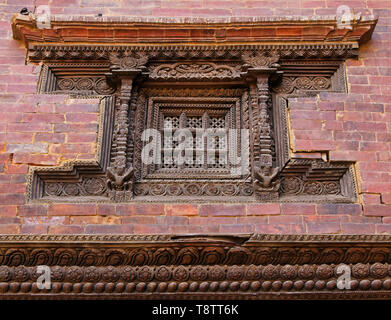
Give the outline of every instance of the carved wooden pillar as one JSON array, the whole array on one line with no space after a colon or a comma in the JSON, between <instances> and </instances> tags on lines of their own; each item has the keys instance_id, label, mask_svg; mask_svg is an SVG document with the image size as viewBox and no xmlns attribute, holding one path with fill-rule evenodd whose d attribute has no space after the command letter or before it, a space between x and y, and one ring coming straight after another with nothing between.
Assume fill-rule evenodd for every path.
<instances>
[{"instance_id":1,"label":"carved wooden pillar","mask_svg":"<svg viewBox=\"0 0 391 320\"><path fill-rule=\"evenodd\" d=\"M127 144L129 132L129 120L132 121L129 117L129 111L133 80L138 73L138 71L119 78L120 80L120 94L117 100L119 104L118 114L114 128L114 132L112 152L113 160L109 167L107 169L107 182L108 194L111 200L116 201L127 201L133 199L133 184L134 170L132 165L127 167Z\"/></svg>"},{"instance_id":2,"label":"carved wooden pillar","mask_svg":"<svg viewBox=\"0 0 391 320\"><path fill-rule=\"evenodd\" d=\"M133 200L134 169L133 164L133 155L129 153L133 150L128 146L129 136L134 133L130 131L130 123L134 123L134 112L130 111L131 105L132 91L134 79L141 73L148 58L144 55L137 54L131 51L127 51L119 54L114 53L110 55L111 71L107 76L114 82L119 83L120 87L119 94L117 101L119 105L115 122L111 152L112 161L110 165L107 169L107 188L109 199L118 202Z\"/></svg>"},{"instance_id":3,"label":"carved wooden pillar","mask_svg":"<svg viewBox=\"0 0 391 320\"><path fill-rule=\"evenodd\" d=\"M255 198L262 201L272 201L278 199L278 191L280 186L280 182L278 178L279 168L273 166L273 162L272 147L273 143L272 132L272 121L269 110L270 97L269 84L269 70L257 69L252 69L250 72L256 80L256 84L250 85L250 92L252 97L253 127L254 132L253 134L254 144L253 173L254 181L253 185Z\"/></svg>"}]
</instances>

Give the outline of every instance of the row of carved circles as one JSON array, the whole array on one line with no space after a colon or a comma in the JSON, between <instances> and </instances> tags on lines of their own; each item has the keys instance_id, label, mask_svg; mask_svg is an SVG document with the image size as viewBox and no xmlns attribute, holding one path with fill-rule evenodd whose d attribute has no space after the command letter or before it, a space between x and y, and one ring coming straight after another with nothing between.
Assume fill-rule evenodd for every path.
<instances>
[{"instance_id":1,"label":"row of carved circles","mask_svg":"<svg viewBox=\"0 0 391 320\"><path fill-rule=\"evenodd\" d=\"M335 181L327 181L323 182L315 181L304 181L298 177L285 177L281 179L281 185L280 189L282 193L296 195L300 194L317 195L337 195L341 193L341 187L339 182Z\"/></svg>"},{"instance_id":2,"label":"row of carved circles","mask_svg":"<svg viewBox=\"0 0 391 320\"><path fill-rule=\"evenodd\" d=\"M105 78L95 77L83 77L79 78L62 78L57 81L57 85L60 90L72 91L73 90L88 91L93 90L100 94L111 94L115 92L116 88L109 85Z\"/></svg>"},{"instance_id":3,"label":"row of carved circles","mask_svg":"<svg viewBox=\"0 0 391 320\"><path fill-rule=\"evenodd\" d=\"M88 195L92 195L96 196L104 194L106 190L106 183L104 178L84 178L81 183L61 183L57 182L51 183L45 183L45 192L47 196L71 196Z\"/></svg>"},{"instance_id":4,"label":"row of carved circles","mask_svg":"<svg viewBox=\"0 0 391 320\"><path fill-rule=\"evenodd\" d=\"M245 266L241 265L225 266L221 265L209 266L204 266L200 265L194 266L142 266L138 267L124 266L116 267L112 266L102 267L91 266L87 267L72 266L68 267L56 266L50 267L50 277L52 281L67 282L115 282L119 281L130 282L134 281L139 282L149 282L154 281L161 282L174 281L178 282L193 281L242 281L246 280L250 281L261 280L329 280L334 278L338 278L341 272L338 272L340 265L331 265L323 264L321 265L287 265L283 266L279 265L256 266L256 265ZM16 267L0 266L0 282L8 282L12 281L23 282L30 280L36 281L42 273L37 271L37 267L32 267L20 266ZM372 265L356 264L350 267L352 276L358 280L364 280L370 277L378 280L391 276L391 266L387 264L376 263Z\"/></svg>"},{"instance_id":5,"label":"row of carved circles","mask_svg":"<svg viewBox=\"0 0 391 320\"><path fill-rule=\"evenodd\" d=\"M197 282L131 282L127 283L123 282L74 283L67 282L63 283L56 282L52 283L50 289L40 289L36 283L26 282L21 283L15 282L8 283L4 282L0 282L0 294L11 293L66 293L73 294L82 293L86 294L91 293L154 293L152 292L161 293L171 292L182 293L217 292L225 293L234 292L252 292L305 291L318 290L345 292L359 290L391 290L391 279L386 280L351 280L349 289L342 290L338 289L336 280L325 281L321 280L315 281L311 280L305 281L301 280L295 281L288 280L284 281L239 281L227 282L229 281Z\"/></svg>"},{"instance_id":6,"label":"row of carved circles","mask_svg":"<svg viewBox=\"0 0 391 320\"><path fill-rule=\"evenodd\" d=\"M377 263L381 261L390 261L391 257L390 252L387 248L300 248L260 248L246 249L238 247L229 248L213 247L197 247L173 248L166 247L162 248L131 248L127 249L111 248L82 248L78 249L68 248L58 248L54 249L44 248L38 248L30 250L19 247L0 251L0 265L14 266L25 265L31 266L38 265L54 265L69 266L74 265L89 266L130 265L128 266L161 265L239 265L243 264L268 265L288 264L295 265L307 264L356 263ZM364 270L369 270L369 265L359 265L355 267ZM110 241L110 235L107 235L107 241Z\"/></svg>"},{"instance_id":7,"label":"row of carved circles","mask_svg":"<svg viewBox=\"0 0 391 320\"><path fill-rule=\"evenodd\" d=\"M217 184L216 183L210 184L209 183L203 184L198 183L176 184L165 184L161 183L157 184L141 184L139 183L135 185L134 193L138 196L144 196L148 195L157 196L199 196L203 195L210 196L235 196L239 195L246 196L251 196L253 193L253 187L249 184Z\"/></svg>"},{"instance_id":8,"label":"row of carved circles","mask_svg":"<svg viewBox=\"0 0 391 320\"><path fill-rule=\"evenodd\" d=\"M325 90L331 87L331 79L324 77L283 77L282 81L279 86L276 87L272 90L278 93L292 93L295 89L306 90Z\"/></svg>"}]
</instances>

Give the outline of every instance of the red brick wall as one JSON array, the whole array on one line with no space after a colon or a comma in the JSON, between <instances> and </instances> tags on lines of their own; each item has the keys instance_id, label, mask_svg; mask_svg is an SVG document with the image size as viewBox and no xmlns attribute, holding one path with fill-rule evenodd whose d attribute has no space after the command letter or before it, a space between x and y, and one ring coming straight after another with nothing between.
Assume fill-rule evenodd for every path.
<instances>
[{"instance_id":1,"label":"red brick wall","mask_svg":"<svg viewBox=\"0 0 391 320\"><path fill-rule=\"evenodd\" d=\"M333 233L358 234L391 233L391 0L258 0L254 1L236 0L118 0L0 0L0 100L0 233L199 233L203 232L224 233ZM40 67L25 64L25 48L11 37L10 16L24 7L32 9L39 4L50 4L52 13L121 15L148 16L197 16L210 17L221 16L318 15L335 14L337 6L344 4L363 14L375 14L380 16L373 38L360 49L360 59L347 61L349 94L325 93L316 98L291 99L292 148L297 152L312 150L328 151L331 160L355 160L359 181L360 200L355 204L219 204L214 205L180 204L25 204L26 176L29 165L57 165L68 159L94 159L98 100L77 100L61 95L39 95L35 93Z\"/></svg>"}]
</instances>

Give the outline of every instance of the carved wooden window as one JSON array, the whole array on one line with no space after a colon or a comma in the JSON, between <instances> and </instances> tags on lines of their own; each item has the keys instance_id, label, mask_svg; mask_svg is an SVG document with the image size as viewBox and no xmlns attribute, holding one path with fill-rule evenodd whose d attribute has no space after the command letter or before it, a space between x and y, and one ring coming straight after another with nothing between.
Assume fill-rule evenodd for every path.
<instances>
[{"instance_id":1,"label":"carved wooden window","mask_svg":"<svg viewBox=\"0 0 391 320\"><path fill-rule=\"evenodd\" d=\"M196 82L190 77L187 83L164 85L146 81L139 87L134 89L133 95L136 101L134 139L134 195L140 199L153 196L162 199L175 199L179 196L186 198L199 199L200 196L212 197L242 196L246 197L252 194L252 189L246 180L249 176L241 172L242 162L249 163L249 153L241 155L241 143L246 137L242 135L241 129L249 127L248 117L243 116L243 109L248 110L248 90L237 84L237 88L231 88L226 85L219 85L210 81L206 81L202 85ZM152 129L159 133L159 137L153 140L153 150L160 150L152 155L159 158L151 164L147 164L142 161L142 151L150 141L143 139L142 135L145 129ZM197 64L191 61L193 70ZM182 157L177 157L179 151ZM182 66L188 64L183 61ZM192 77L198 76L196 72Z\"/></svg>"},{"instance_id":2,"label":"carved wooden window","mask_svg":"<svg viewBox=\"0 0 391 320\"><path fill-rule=\"evenodd\" d=\"M34 28L28 20L15 21L14 35L28 43L28 59L33 62L43 62L38 92L49 94L66 93L80 97L97 96L102 97L97 159L89 162L82 161L70 162L58 168L31 167L27 194L30 200L67 201L124 201L143 200L176 201L180 200L231 201L355 201L356 193L352 162L332 162L319 159L293 159L289 148L287 111L290 97L310 96L322 91L346 91L344 68L344 59L356 57L359 42L369 38L375 23L372 19L357 21L352 31L342 35L336 31L333 21L296 21L285 28L306 28L320 25L328 31L318 35L305 34L299 39L292 36L276 36L274 44L254 36L265 26L280 26L281 20L237 23L237 27L250 32L232 34L233 24L210 24L205 34L205 26L197 23L180 25L189 34L203 33L201 38L194 38L194 45L183 43L170 33L174 25L151 25L146 22L136 25L124 23L121 27L142 32L142 24L155 30L137 40L129 40L129 44L107 45L107 38L98 39L104 46L68 36L75 32L70 22L58 20L56 26L61 25L68 31L47 40L47 33L36 34L29 31ZM186 154L186 148L203 147L201 154L193 153L189 160L179 163L172 162L177 148L183 141L164 136L170 129L187 129L192 139L181 152ZM152 156L162 159L151 164L143 162L142 155L148 142L142 138L146 129L154 129L160 138L152 140L162 148ZM197 136L197 132L206 130L215 134L236 130L237 135L211 138ZM246 164L248 171L236 170L234 157L240 157L240 165ZM116 33L118 25L104 26ZM215 155L216 162L208 162L208 155ZM248 148L241 148L248 140ZM162 43L157 44L156 35Z\"/></svg>"}]
</instances>

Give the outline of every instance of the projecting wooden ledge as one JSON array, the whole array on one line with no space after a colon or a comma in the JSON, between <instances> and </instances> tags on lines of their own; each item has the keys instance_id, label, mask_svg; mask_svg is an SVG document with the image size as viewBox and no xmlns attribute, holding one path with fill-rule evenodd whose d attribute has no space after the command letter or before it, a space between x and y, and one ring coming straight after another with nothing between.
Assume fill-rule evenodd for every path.
<instances>
[{"instance_id":1,"label":"projecting wooden ledge","mask_svg":"<svg viewBox=\"0 0 391 320\"><path fill-rule=\"evenodd\" d=\"M350 23L351 29L338 27L336 16L313 16L309 17L301 16L267 17L215 18L208 19L204 18L138 18L122 16L113 17L79 16L73 16L57 15L51 16L50 29L37 29L37 18L34 14L26 15L17 14L12 19L13 35L15 39L22 40L27 48L29 44L40 42L57 43L114 43L118 44L125 43L186 43L190 44L197 43L211 44L216 43L238 44L242 43L275 42L350 42L361 43L369 41L378 19L373 16L356 16Z\"/></svg>"}]
</instances>

